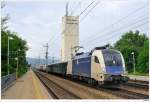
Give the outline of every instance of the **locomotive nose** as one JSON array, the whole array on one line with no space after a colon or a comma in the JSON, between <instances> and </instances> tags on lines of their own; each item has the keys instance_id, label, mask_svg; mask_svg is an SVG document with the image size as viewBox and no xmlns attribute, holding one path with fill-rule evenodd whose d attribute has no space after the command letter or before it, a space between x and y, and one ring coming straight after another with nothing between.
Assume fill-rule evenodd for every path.
<instances>
[{"instance_id":1,"label":"locomotive nose","mask_svg":"<svg viewBox=\"0 0 150 102\"><path fill-rule=\"evenodd\" d=\"M105 82L108 83L117 83L115 84L119 83L118 84L122 83L126 83L129 79L130 78L126 76L116 75L106 75L105 78Z\"/></svg>"}]
</instances>

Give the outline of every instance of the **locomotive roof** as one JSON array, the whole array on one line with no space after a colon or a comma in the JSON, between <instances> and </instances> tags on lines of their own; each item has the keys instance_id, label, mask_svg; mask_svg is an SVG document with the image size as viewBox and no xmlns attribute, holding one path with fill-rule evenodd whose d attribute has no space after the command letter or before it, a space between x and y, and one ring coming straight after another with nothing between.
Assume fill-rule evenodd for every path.
<instances>
[{"instance_id":1,"label":"locomotive roof","mask_svg":"<svg viewBox=\"0 0 150 102\"><path fill-rule=\"evenodd\" d=\"M112 52L119 52L117 50L113 49L97 49L93 50L90 52L82 53L76 54L76 57L75 55L73 59L77 59L81 58L90 57L94 51L96 50L100 50L106 52L106 53L109 52L110 54L110 50Z\"/></svg>"},{"instance_id":2,"label":"locomotive roof","mask_svg":"<svg viewBox=\"0 0 150 102\"><path fill-rule=\"evenodd\" d=\"M92 50L90 52L82 53L84 52L80 53L77 53L74 57L73 59L77 59L81 58L90 57L95 50L103 50L108 48L109 46L109 44L106 44L108 45L97 47L96 47Z\"/></svg>"}]
</instances>

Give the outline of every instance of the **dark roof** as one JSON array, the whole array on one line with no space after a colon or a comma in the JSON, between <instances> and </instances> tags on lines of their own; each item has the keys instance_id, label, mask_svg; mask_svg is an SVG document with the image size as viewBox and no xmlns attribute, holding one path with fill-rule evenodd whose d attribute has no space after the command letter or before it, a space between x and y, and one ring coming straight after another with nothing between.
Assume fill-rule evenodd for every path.
<instances>
[{"instance_id":1,"label":"dark roof","mask_svg":"<svg viewBox=\"0 0 150 102\"><path fill-rule=\"evenodd\" d=\"M54 65L63 64L67 63L67 61L63 62L58 62L47 65L49 66Z\"/></svg>"}]
</instances>

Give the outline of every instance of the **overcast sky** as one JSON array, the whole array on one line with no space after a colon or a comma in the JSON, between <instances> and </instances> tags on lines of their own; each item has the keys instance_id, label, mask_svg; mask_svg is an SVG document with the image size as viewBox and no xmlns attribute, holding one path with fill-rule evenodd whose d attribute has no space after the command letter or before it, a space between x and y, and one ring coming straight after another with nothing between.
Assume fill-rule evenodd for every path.
<instances>
[{"instance_id":1,"label":"overcast sky","mask_svg":"<svg viewBox=\"0 0 150 102\"><path fill-rule=\"evenodd\" d=\"M65 10L66 0L6 0L6 5L2 12L2 16L8 14L10 15L10 19L8 24L11 31L17 32L19 36L26 40L30 48L27 53L27 57L31 57L36 58L39 56L43 59L45 56L45 48L43 47L48 41L49 45L49 57L56 57L60 58L60 46L61 44L60 39L62 18L65 14ZM90 10L97 2L97 6L86 16L86 12L80 16L80 25L79 23L80 28L79 33L80 45L84 47L84 51L89 51L96 46L101 46L110 43L112 44L118 40L124 32L128 32L130 30L134 30L132 31L138 30L142 33L144 33L148 36L148 0L101 0L97 1L93 3L87 11ZM93 0L81 0L72 1L74 0L69 0L69 15L73 11L73 16L78 16Z\"/></svg>"}]
</instances>

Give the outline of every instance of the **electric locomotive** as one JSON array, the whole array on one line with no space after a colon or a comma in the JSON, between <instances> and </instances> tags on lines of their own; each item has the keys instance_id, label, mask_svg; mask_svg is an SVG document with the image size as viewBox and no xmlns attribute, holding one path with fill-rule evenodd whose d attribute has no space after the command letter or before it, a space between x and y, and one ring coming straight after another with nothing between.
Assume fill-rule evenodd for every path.
<instances>
[{"instance_id":1,"label":"electric locomotive","mask_svg":"<svg viewBox=\"0 0 150 102\"><path fill-rule=\"evenodd\" d=\"M103 47L98 47L94 48L91 52L83 53L77 53L70 61L66 62L52 64L50 65L46 68L47 72L58 74L65 76L70 77L74 79L78 79L86 81L89 83L96 83L100 85L119 85L128 81L129 79L126 75L127 73L125 68L125 64L124 59L120 51L114 49L110 49L105 46Z\"/></svg>"}]
</instances>

